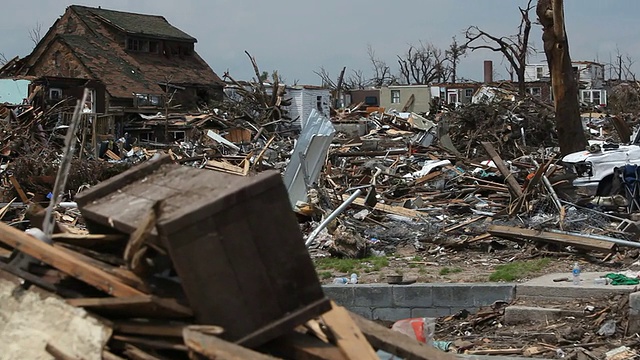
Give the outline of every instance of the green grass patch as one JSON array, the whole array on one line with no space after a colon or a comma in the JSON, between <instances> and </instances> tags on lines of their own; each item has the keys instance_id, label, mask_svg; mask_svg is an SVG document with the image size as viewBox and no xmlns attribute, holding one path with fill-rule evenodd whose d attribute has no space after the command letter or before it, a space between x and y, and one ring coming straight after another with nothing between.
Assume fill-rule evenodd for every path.
<instances>
[{"instance_id":1,"label":"green grass patch","mask_svg":"<svg viewBox=\"0 0 640 360\"><path fill-rule=\"evenodd\" d=\"M529 275L540 271L546 267L551 263L551 259L546 258L527 261L518 261L507 264L497 266L494 272L489 277L489 281L512 281L520 279Z\"/></svg>"},{"instance_id":2,"label":"green grass patch","mask_svg":"<svg viewBox=\"0 0 640 360\"><path fill-rule=\"evenodd\" d=\"M314 260L315 264L317 270L334 270L343 273L358 273L359 270L368 273L374 271L378 271L385 267L389 267L389 260L385 257L369 257L367 258L359 259L337 258L322 258Z\"/></svg>"},{"instance_id":3,"label":"green grass patch","mask_svg":"<svg viewBox=\"0 0 640 360\"><path fill-rule=\"evenodd\" d=\"M453 268L445 267L440 270L439 274L444 276L445 275L453 274L462 272L464 270L460 268Z\"/></svg>"},{"instance_id":4,"label":"green grass patch","mask_svg":"<svg viewBox=\"0 0 640 360\"><path fill-rule=\"evenodd\" d=\"M333 276L332 272L328 271L324 271L319 273L319 277L324 280L331 278Z\"/></svg>"}]
</instances>

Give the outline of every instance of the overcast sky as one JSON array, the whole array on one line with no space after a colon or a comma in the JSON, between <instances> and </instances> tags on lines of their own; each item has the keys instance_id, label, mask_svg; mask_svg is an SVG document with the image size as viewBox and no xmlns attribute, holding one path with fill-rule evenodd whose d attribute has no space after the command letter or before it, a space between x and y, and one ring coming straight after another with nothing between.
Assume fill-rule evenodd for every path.
<instances>
[{"instance_id":1,"label":"overcast sky","mask_svg":"<svg viewBox=\"0 0 640 360\"><path fill-rule=\"evenodd\" d=\"M343 65L349 70L363 70L366 76L371 74L366 45L371 45L379 58L386 61L397 72L396 54L404 53L409 45L424 41L445 49L454 35L460 41L467 26L476 25L492 34L507 35L516 33L519 22L518 5L525 5L527 0L401 0L397 1L341 0L310 1L304 0L182 0L178 1L152 0L118 0L102 1L84 0L78 5L99 6L108 9L162 15L173 25L198 39L196 50L220 76L228 69L235 79L250 79L254 73L244 51L248 51L256 58L261 70L278 70L288 83L319 84L319 77L313 73L323 65L335 78ZM565 13L572 60L593 60L606 63L616 56L617 50L640 62L639 20L640 0L566 0ZM27 55L34 46L28 32L41 23L43 35L70 3L57 0L24 0L20 1L4 1L0 15L0 52L8 58ZM488 59L494 60L494 69L502 79L508 75L500 56L487 51L477 51L462 59L459 69L459 77L482 81L482 61ZM531 38L536 48L541 49L541 27L534 24ZM544 55L535 55L530 62L544 61ZM530 15L535 20L535 8Z\"/></svg>"}]
</instances>

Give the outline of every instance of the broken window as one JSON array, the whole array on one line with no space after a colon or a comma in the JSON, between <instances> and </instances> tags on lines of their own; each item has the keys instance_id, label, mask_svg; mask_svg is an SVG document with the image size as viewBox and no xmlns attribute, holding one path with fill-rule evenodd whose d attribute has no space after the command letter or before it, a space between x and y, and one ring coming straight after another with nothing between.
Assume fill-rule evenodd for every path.
<instances>
[{"instance_id":1,"label":"broken window","mask_svg":"<svg viewBox=\"0 0 640 360\"><path fill-rule=\"evenodd\" d=\"M533 96L537 97L541 96L541 88L539 87L529 87L531 88L527 88L527 93L528 93Z\"/></svg>"},{"instance_id":2,"label":"broken window","mask_svg":"<svg viewBox=\"0 0 640 360\"><path fill-rule=\"evenodd\" d=\"M471 98L473 96L474 90L472 89L465 89L465 97L467 98Z\"/></svg>"},{"instance_id":3,"label":"broken window","mask_svg":"<svg viewBox=\"0 0 640 360\"><path fill-rule=\"evenodd\" d=\"M163 103L161 95L143 94L135 94L135 100L134 104L136 107L147 106L153 106L157 107L162 106Z\"/></svg>"},{"instance_id":4,"label":"broken window","mask_svg":"<svg viewBox=\"0 0 640 360\"><path fill-rule=\"evenodd\" d=\"M391 103L394 104L399 104L400 102L400 90L391 90Z\"/></svg>"},{"instance_id":5,"label":"broken window","mask_svg":"<svg viewBox=\"0 0 640 360\"><path fill-rule=\"evenodd\" d=\"M170 134L173 140L176 141L184 141L185 139L185 131L171 131Z\"/></svg>"},{"instance_id":6,"label":"broken window","mask_svg":"<svg viewBox=\"0 0 640 360\"><path fill-rule=\"evenodd\" d=\"M58 88L50 88L49 91L49 99L52 100L60 100L62 97L62 90Z\"/></svg>"},{"instance_id":7,"label":"broken window","mask_svg":"<svg viewBox=\"0 0 640 360\"><path fill-rule=\"evenodd\" d=\"M541 66L537 67L536 68L536 77L538 80L543 78L544 74L544 68Z\"/></svg>"},{"instance_id":8,"label":"broken window","mask_svg":"<svg viewBox=\"0 0 640 360\"><path fill-rule=\"evenodd\" d=\"M376 96L366 96L364 101L365 105L372 106L377 106L378 104L378 100Z\"/></svg>"},{"instance_id":9,"label":"broken window","mask_svg":"<svg viewBox=\"0 0 640 360\"><path fill-rule=\"evenodd\" d=\"M321 112L323 112L322 100L322 96L317 96L316 99L317 110Z\"/></svg>"},{"instance_id":10,"label":"broken window","mask_svg":"<svg viewBox=\"0 0 640 360\"><path fill-rule=\"evenodd\" d=\"M601 105L601 92L598 90L592 92L592 103L595 105Z\"/></svg>"}]
</instances>

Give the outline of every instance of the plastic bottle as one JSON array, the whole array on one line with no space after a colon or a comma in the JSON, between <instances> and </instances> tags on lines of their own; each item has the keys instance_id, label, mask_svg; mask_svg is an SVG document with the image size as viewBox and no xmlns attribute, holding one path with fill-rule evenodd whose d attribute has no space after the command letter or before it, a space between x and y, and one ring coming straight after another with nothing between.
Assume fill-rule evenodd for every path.
<instances>
[{"instance_id":1,"label":"plastic bottle","mask_svg":"<svg viewBox=\"0 0 640 360\"><path fill-rule=\"evenodd\" d=\"M576 285L580 285L580 274L581 270L579 265L576 261L572 270L573 280L573 284Z\"/></svg>"},{"instance_id":2,"label":"plastic bottle","mask_svg":"<svg viewBox=\"0 0 640 360\"><path fill-rule=\"evenodd\" d=\"M350 280L350 284L356 284L358 283L358 279L357 274L353 273L352 275L351 273Z\"/></svg>"},{"instance_id":3,"label":"plastic bottle","mask_svg":"<svg viewBox=\"0 0 640 360\"><path fill-rule=\"evenodd\" d=\"M333 284L347 284L349 281L349 279L344 277L338 277L340 278L336 278L333 280Z\"/></svg>"}]
</instances>

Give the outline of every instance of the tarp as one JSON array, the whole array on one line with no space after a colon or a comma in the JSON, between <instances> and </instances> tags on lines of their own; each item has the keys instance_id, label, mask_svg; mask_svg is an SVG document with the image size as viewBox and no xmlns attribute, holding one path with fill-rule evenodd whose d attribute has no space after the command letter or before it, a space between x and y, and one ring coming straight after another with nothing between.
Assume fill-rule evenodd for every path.
<instances>
[{"instance_id":1,"label":"tarp","mask_svg":"<svg viewBox=\"0 0 640 360\"><path fill-rule=\"evenodd\" d=\"M0 79L0 103L6 103L16 105L22 103L24 99L28 98L28 87L32 81L26 80Z\"/></svg>"}]
</instances>

